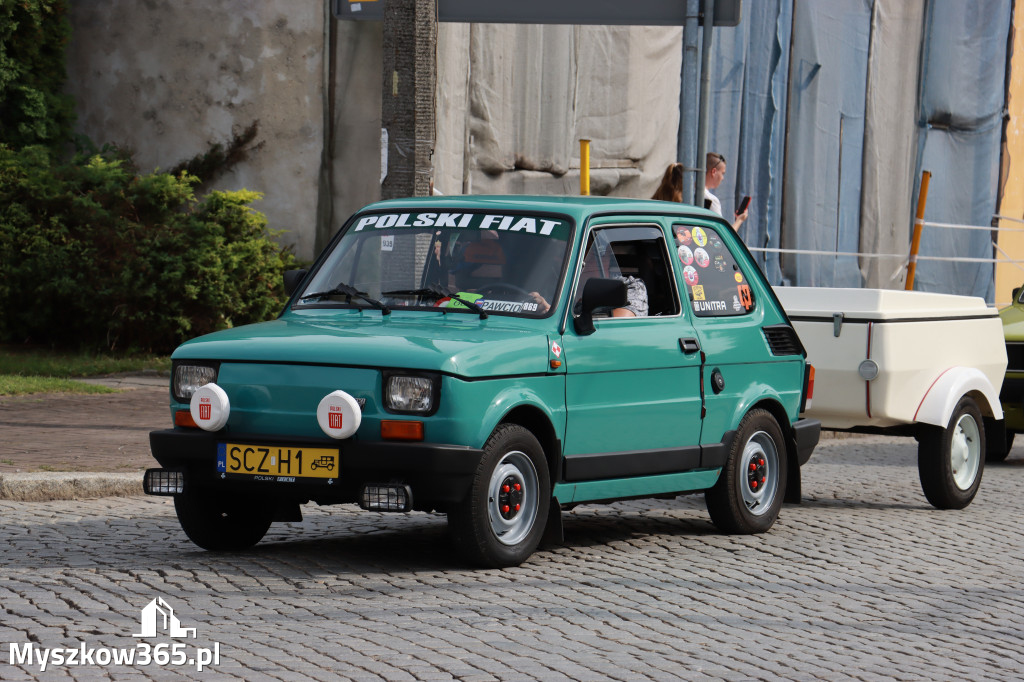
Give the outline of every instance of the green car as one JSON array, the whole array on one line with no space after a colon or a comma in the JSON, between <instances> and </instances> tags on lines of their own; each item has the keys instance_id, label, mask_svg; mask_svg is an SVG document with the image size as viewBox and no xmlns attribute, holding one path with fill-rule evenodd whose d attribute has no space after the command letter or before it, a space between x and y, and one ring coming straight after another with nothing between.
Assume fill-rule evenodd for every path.
<instances>
[{"instance_id":1,"label":"green car","mask_svg":"<svg viewBox=\"0 0 1024 682\"><path fill-rule=\"evenodd\" d=\"M285 276L291 299L278 319L203 336L180 346L172 356L171 411L175 427L151 433L152 453L163 468L146 471L145 488L148 494L172 495L183 532L200 547L215 550L247 548L261 540L272 522L301 520L301 504L355 503L371 511L434 511L446 513L454 542L469 561L486 566L517 566L542 542L561 541L561 510L583 503L704 492L711 519L725 533L758 533L773 526L784 499L799 499L799 469L818 442L819 422L800 418L812 372L799 339L750 254L728 225L711 212L675 203L588 197L464 197L395 200L374 203L351 217L310 269Z\"/></svg>"},{"instance_id":2,"label":"green car","mask_svg":"<svg viewBox=\"0 0 1024 682\"><path fill-rule=\"evenodd\" d=\"M1005 418L1006 440L1005 448L1002 452L989 448L986 459L990 461L1001 461L1005 459L1011 448L1016 433L1024 433L1024 289L1018 287L1013 290L1013 300L1011 305L1000 310L999 314L1002 320L1008 361L1006 375L1000 391L1000 400Z\"/></svg>"}]
</instances>

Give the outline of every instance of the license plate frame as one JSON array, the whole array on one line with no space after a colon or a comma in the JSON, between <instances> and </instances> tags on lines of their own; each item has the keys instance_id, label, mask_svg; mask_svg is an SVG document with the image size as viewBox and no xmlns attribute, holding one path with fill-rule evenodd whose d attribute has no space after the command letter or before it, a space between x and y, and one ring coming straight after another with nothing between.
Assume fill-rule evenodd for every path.
<instances>
[{"instance_id":1,"label":"license plate frame","mask_svg":"<svg viewBox=\"0 0 1024 682\"><path fill-rule=\"evenodd\" d=\"M218 442L216 472L226 479L266 482L291 483L299 482L331 484L338 479L340 466L340 448L309 447L288 444L244 443Z\"/></svg>"}]
</instances>

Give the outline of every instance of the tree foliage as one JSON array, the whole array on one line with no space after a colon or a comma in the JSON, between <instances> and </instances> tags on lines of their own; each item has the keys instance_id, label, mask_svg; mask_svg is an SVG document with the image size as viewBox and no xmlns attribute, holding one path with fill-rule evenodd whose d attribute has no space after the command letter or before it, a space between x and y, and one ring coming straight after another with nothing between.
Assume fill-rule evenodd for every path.
<instances>
[{"instance_id":1,"label":"tree foliage","mask_svg":"<svg viewBox=\"0 0 1024 682\"><path fill-rule=\"evenodd\" d=\"M198 180L186 173L137 175L128 160L114 150L57 164L42 146L16 150L0 145L0 340L89 348L128 349L166 352L185 339L214 330L274 317L285 301L282 273L294 265L294 256L273 241L264 216L249 205L261 195L248 190L211 192L199 200L192 189Z\"/></svg>"},{"instance_id":2,"label":"tree foliage","mask_svg":"<svg viewBox=\"0 0 1024 682\"><path fill-rule=\"evenodd\" d=\"M67 0L0 0L0 142L16 148L32 145L44 145L54 150L70 140L74 115L72 98L62 92L66 80L65 48L70 36Z\"/></svg>"}]
</instances>

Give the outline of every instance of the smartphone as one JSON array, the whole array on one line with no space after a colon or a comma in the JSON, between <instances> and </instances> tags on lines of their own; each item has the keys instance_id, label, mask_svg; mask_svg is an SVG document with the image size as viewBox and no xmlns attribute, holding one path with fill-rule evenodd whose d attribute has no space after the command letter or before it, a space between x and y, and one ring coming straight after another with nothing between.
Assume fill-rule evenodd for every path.
<instances>
[{"instance_id":1,"label":"smartphone","mask_svg":"<svg viewBox=\"0 0 1024 682\"><path fill-rule=\"evenodd\" d=\"M735 212L736 212L736 215L740 215L744 213L747 209L752 198L748 195L749 196L744 196Z\"/></svg>"}]
</instances>

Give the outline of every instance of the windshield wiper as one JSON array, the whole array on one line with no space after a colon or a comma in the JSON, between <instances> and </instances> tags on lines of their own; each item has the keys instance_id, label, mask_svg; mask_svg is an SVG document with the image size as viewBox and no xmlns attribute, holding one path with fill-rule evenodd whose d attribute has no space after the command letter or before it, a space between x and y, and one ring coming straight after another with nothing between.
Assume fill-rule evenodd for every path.
<instances>
[{"instance_id":1,"label":"windshield wiper","mask_svg":"<svg viewBox=\"0 0 1024 682\"><path fill-rule=\"evenodd\" d=\"M479 314L481 319L486 319L488 316L487 311L472 301L460 297L454 292L440 285L430 285L428 288L396 290L384 292L381 295L399 295L422 296L432 295L436 298L441 298L446 297L456 301L461 304Z\"/></svg>"},{"instance_id":2,"label":"windshield wiper","mask_svg":"<svg viewBox=\"0 0 1024 682\"><path fill-rule=\"evenodd\" d=\"M322 298L334 295L345 295L350 298L357 298L362 300L381 311L382 315L388 315L392 312L388 306L349 285L340 283L330 290L310 294L302 296L300 300L304 301L311 298Z\"/></svg>"}]
</instances>

